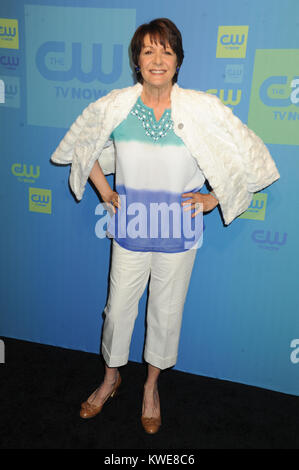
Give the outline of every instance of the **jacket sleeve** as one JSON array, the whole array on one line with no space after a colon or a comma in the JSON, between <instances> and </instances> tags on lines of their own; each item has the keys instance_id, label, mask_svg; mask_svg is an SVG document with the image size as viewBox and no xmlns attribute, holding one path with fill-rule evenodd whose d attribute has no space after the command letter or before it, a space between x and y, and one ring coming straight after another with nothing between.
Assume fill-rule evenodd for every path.
<instances>
[{"instance_id":1,"label":"jacket sleeve","mask_svg":"<svg viewBox=\"0 0 299 470\"><path fill-rule=\"evenodd\" d=\"M113 142L110 138L104 146L104 147L98 159L99 164L105 176L106 175L107 175L115 173L115 152Z\"/></svg>"},{"instance_id":2,"label":"jacket sleeve","mask_svg":"<svg viewBox=\"0 0 299 470\"><path fill-rule=\"evenodd\" d=\"M84 109L82 113L75 121L65 135L54 152L51 156L51 161L58 164L68 164L72 163L74 156L75 147L78 142L80 136L80 139L86 142L86 139L82 139L82 136L86 135L86 137L90 136L90 133L93 126L96 126L96 102L92 102Z\"/></svg>"},{"instance_id":3,"label":"jacket sleeve","mask_svg":"<svg viewBox=\"0 0 299 470\"><path fill-rule=\"evenodd\" d=\"M71 164L71 169L69 179L70 186L75 195L77 200L81 200L85 189L86 183L95 161L98 160L104 174L115 173L115 164L114 147L109 137L107 130L103 130L99 124L102 122L105 106L101 106L110 96L106 96L88 105L72 125L64 137L51 157L51 161L60 164Z\"/></svg>"},{"instance_id":4,"label":"jacket sleeve","mask_svg":"<svg viewBox=\"0 0 299 470\"><path fill-rule=\"evenodd\" d=\"M268 149L259 136L258 136L241 121L238 117L234 115L231 109L227 106L223 104L219 98L217 98L218 108L218 115L221 121L221 125L225 127L231 138L238 150L239 159L246 175L247 187L248 192L253 193L261 190L268 186L280 178L280 175L273 159L270 154Z\"/></svg>"}]
</instances>

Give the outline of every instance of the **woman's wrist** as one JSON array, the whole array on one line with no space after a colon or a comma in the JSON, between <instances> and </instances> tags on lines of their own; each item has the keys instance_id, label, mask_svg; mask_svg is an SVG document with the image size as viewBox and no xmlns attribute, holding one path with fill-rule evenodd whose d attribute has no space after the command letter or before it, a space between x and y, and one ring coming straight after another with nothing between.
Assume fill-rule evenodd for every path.
<instances>
[{"instance_id":1,"label":"woman's wrist","mask_svg":"<svg viewBox=\"0 0 299 470\"><path fill-rule=\"evenodd\" d=\"M108 200L111 195L113 192L97 160L96 160L94 165L89 176L89 177L94 184L96 188L100 194L103 200Z\"/></svg>"},{"instance_id":2,"label":"woman's wrist","mask_svg":"<svg viewBox=\"0 0 299 470\"><path fill-rule=\"evenodd\" d=\"M211 194L213 198L216 199L217 203L219 203L219 201L214 192L215 191L210 191L210 196Z\"/></svg>"},{"instance_id":3,"label":"woman's wrist","mask_svg":"<svg viewBox=\"0 0 299 470\"><path fill-rule=\"evenodd\" d=\"M113 193L113 191L111 187L109 186L110 187L101 188L101 191L99 191L101 196L104 201L108 201L112 197Z\"/></svg>"}]
</instances>

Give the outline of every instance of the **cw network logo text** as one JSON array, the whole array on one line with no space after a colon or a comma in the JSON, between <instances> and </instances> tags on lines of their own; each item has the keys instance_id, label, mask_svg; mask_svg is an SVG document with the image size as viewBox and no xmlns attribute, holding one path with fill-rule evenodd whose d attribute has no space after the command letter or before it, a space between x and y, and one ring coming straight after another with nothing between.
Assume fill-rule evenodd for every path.
<instances>
[{"instance_id":1,"label":"cw network logo text","mask_svg":"<svg viewBox=\"0 0 299 470\"><path fill-rule=\"evenodd\" d=\"M209 89L208 88L207 93L214 94L218 96L222 102L224 104L228 106L236 106L240 103L242 95L242 90L238 89L239 90L230 89L224 90L226 89L219 89L221 90L215 89Z\"/></svg>"},{"instance_id":2,"label":"cw network logo text","mask_svg":"<svg viewBox=\"0 0 299 470\"><path fill-rule=\"evenodd\" d=\"M252 240L257 244L259 248L270 250L278 250L287 243L287 233L282 234L278 232L274 232L269 230L256 230L252 232Z\"/></svg>"},{"instance_id":3,"label":"cw network logo text","mask_svg":"<svg viewBox=\"0 0 299 470\"><path fill-rule=\"evenodd\" d=\"M19 77L11 76L6 76L2 75L0 82L0 89L1 101L6 107L19 108L20 106L20 81Z\"/></svg>"},{"instance_id":4,"label":"cw network logo text","mask_svg":"<svg viewBox=\"0 0 299 470\"><path fill-rule=\"evenodd\" d=\"M0 48L19 49L19 45L18 24L18 20L14 19L0 18Z\"/></svg>"},{"instance_id":5,"label":"cw network logo text","mask_svg":"<svg viewBox=\"0 0 299 470\"><path fill-rule=\"evenodd\" d=\"M36 212L44 213L47 214L51 214L52 210L52 191L47 189L41 188L31 188L30 186L29 191L29 211Z\"/></svg>"},{"instance_id":6,"label":"cw network logo text","mask_svg":"<svg viewBox=\"0 0 299 470\"><path fill-rule=\"evenodd\" d=\"M112 53L112 65L110 70L104 70L103 61L104 53L103 49L104 45L95 43L91 44L87 47L78 42L74 42L70 44L62 41L47 41L38 48L36 55L36 63L37 69L42 77L49 81L66 83L76 79L82 84L100 83L106 85L115 83L121 77L123 66L123 45L119 44L115 44L109 47ZM79 86L75 87L62 86L61 84L54 86L56 98L73 99L96 100L107 94L108 89L99 89ZM88 57L88 66L84 63Z\"/></svg>"},{"instance_id":7,"label":"cw network logo text","mask_svg":"<svg viewBox=\"0 0 299 470\"><path fill-rule=\"evenodd\" d=\"M78 42L74 42L68 46L68 54L66 54L67 44L62 41L49 41L42 44L37 51L36 56L36 65L41 75L48 80L63 82L69 81L76 79L83 83L88 83L96 81L106 84L114 83L118 80L122 73L123 51L123 45L119 44L112 45L112 70L108 72L103 71L103 44L91 44L88 49ZM90 58L90 63L89 70L83 72L83 54Z\"/></svg>"},{"instance_id":8,"label":"cw network logo text","mask_svg":"<svg viewBox=\"0 0 299 470\"><path fill-rule=\"evenodd\" d=\"M265 218L266 212L267 198L267 194L265 193L257 193L259 194L254 194L253 198L249 207L244 213L239 216L239 218L245 219L260 220L264 220Z\"/></svg>"},{"instance_id":9,"label":"cw network logo text","mask_svg":"<svg viewBox=\"0 0 299 470\"><path fill-rule=\"evenodd\" d=\"M260 136L266 143L294 145L299 145L298 123L299 121L299 84L298 65L299 49L266 49L264 50L256 50L248 119L248 126Z\"/></svg>"},{"instance_id":10,"label":"cw network logo text","mask_svg":"<svg viewBox=\"0 0 299 470\"><path fill-rule=\"evenodd\" d=\"M19 57L13 56L3 55L1 56L0 57L0 67L3 67L4 69L11 70L16 70L19 66L20 62Z\"/></svg>"},{"instance_id":11,"label":"cw network logo text","mask_svg":"<svg viewBox=\"0 0 299 470\"><path fill-rule=\"evenodd\" d=\"M288 86L288 77L283 75L280 76L272 76L264 80L260 88L260 96L262 101L266 106L275 107L288 107L292 104L299 106L299 77L295 77ZM287 118L290 119L299 119L299 113L289 112ZM285 118L287 113L281 113L274 110L274 117L275 119L283 114L283 119Z\"/></svg>"},{"instance_id":12,"label":"cw network logo text","mask_svg":"<svg viewBox=\"0 0 299 470\"><path fill-rule=\"evenodd\" d=\"M18 177L18 180L23 182L27 182L34 183L37 178L39 178L40 174L40 166L29 165L29 171L27 164L15 163L11 166L11 170L14 176Z\"/></svg>"},{"instance_id":13,"label":"cw network logo text","mask_svg":"<svg viewBox=\"0 0 299 470\"><path fill-rule=\"evenodd\" d=\"M245 58L246 55L248 32L249 26L219 26L218 31L216 58Z\"/></svg>"}]
</instances>

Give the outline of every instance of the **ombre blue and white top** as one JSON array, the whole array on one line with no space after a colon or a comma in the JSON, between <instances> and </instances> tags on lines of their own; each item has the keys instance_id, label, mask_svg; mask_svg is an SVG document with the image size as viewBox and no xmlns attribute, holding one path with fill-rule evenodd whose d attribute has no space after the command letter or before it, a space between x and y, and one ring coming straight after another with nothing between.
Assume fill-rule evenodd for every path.
<instances>
[{"instance_id":1,"label":"ombre blue and white top","mask_svg":"<svg viewBox=\"0 0 299 470\"><path fill-rule=\"evenodd\" d=\"M181 252L190 249L199 239L202 234L198 229L200 225L197 219L200 215L191 218L192 210L184 211L181 202L188 199L181 196L185 192L195 192L201 189L205 181L205 177L200 170L196 160L190 153L180 138L174 133L170 109L165 110L161 119L157 122L152 108L146 107L139 96L135 105L127 117L112 133L110 137L114 144L116 153L115 188L121 199L121 207L112 218L109 223L107 230L119 245L129 250L138 251Z\"/></svg>"}]
</instances>

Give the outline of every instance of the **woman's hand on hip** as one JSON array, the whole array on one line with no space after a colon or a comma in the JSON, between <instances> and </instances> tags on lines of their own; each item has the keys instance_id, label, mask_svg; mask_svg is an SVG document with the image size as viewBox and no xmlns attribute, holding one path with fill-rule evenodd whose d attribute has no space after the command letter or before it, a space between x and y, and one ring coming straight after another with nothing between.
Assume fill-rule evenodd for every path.
<instances>
[{"instance_id":1,"label":"woman's hand on hip","mask_svg":"<svg viewBox=\"0 0 299 470\"><path fill-rule=\"evenodd\" d=\"M120 197L118 193L112 190L108 191L106 192L108 193L101 193L101 196L104 202L112 205L113 212L116 213L116 207L120 209L121 207L121 202Z\"/></svg>"},{"instance_id":2,"label":"woman's hand on hip","mask_svg":"<svg viewBox=\"0 0 299 470\"><path fill-rule=\"evenodd\" d=\"M194 208L195 212L190 217L194 217L201 212L207 212L212 210L218 205L218 201L211 193L206 194L202 194L199 192L188 192L182 194L182 198L190 198L180 204L187 207L184 207L184 211L193 210ZM203 206L199 206L200 203Z\"/></svg>"}]
</instances>

